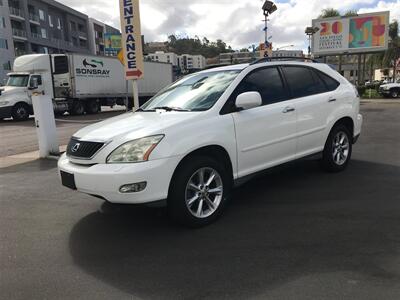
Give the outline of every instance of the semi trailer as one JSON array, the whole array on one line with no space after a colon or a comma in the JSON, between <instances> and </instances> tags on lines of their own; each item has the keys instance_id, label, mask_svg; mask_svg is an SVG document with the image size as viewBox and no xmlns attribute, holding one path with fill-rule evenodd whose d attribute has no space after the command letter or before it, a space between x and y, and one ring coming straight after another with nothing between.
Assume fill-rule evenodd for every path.
<instances>
[{"instance_id":1,"label":"semi trailer","mask_svg":"<svg viewBox=\"0 0 400 300\"><path fill-rule=\"evenodd\" d=\"M21 56L15 59L12 72L8 74L9 78L6 86L0 88L0 119L11 117L15 120L26 120L33 111L31 97L33 91L49 95L53 100L54 114L63 114L68 111L71 115L92 114L98 113L103 106L125 105L133 102L132 83L125 80L123 64L116 58L95 56L79 54L33 54ZM144 62L144 78L138 81L139 97L142 101L153 96L164 87L172 83L173 79L172 64L154 62Z\"/></svg>"}]
</instances>

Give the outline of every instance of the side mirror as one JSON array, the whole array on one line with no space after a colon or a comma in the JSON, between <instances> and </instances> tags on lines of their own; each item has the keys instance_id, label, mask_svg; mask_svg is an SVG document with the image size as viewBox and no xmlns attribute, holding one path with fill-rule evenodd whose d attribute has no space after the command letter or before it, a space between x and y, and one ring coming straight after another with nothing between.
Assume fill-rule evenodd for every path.
<instances>
[{"instance_id":1,"label":"side mirror","mask_svg":"<svg viewBox=\"0 0 400 300\"><path fill-rule=\"evenodd\" d=\"M247 110L253 108L258 107L262 105L262 100L261 96L259 92L246 92L237 96L235 104L239 111L240 110Z\"/></svg>"}]
</instances>

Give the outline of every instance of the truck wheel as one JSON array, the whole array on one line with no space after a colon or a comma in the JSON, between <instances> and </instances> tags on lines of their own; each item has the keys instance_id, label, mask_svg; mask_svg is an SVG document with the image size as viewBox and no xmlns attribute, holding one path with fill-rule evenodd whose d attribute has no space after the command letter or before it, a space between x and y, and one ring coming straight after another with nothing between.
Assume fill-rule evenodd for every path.
<instances>
[{"instance_id":1,"label":"truck wheel","mask_svg":"<svg viewBox=\"0 0 400 300\"><path fill-rule=\"evenodd\" d=\"M225 208L231 185L230 177L227 171L221 163L209 157L202 156L198 156L180 166L173 177L167 202L168 210L170 217L175 221L181 224L191 227L199 227L207 225L216 220Z\"/></svg>"},{"instance_id":2,"label":"truck wheel","mask_svg":"<svg viewBox=\"0 0 400 300\"><path fill-rule=\"evenodd\" d=\"M391 91L391 94L390 94L392 98L398 98L399 94L397 90L395 90Z\"/></svg>"},{"instance_id":3,"label":"truck wheel","mask_svg":"<svg viewBox=\"0 0 400 300\"><path fill-rule=\"evenodd\" d=\"M90 100L92 101L88 101L86 105L86 112L89 114L96 114L98 113L100 109L100 105L98 101L96 100Z\"/></svg>"},{"instance_id":4,"label":"truck wheel","mask_svg":"<svg viewBox=\"0 0 400 300\"><path fill-rule=\"evenodd\" d=\"M85 110L85 108L82 102L80 101L74 101L72 109L70 111L71 114L74 115L83 115Z\"/></svg>"},{"instance_id":5,"label":"truck wheel","mask_svg":"<svg viewBox=\"0 0 400 300\"><path fill-rule=\"evenodd\" d=\"M28 105L24 103L17 103L13 108L11 113L13 120L18 121L28 120L30 113L30 109Z\"/></svg>"}]
</instances>

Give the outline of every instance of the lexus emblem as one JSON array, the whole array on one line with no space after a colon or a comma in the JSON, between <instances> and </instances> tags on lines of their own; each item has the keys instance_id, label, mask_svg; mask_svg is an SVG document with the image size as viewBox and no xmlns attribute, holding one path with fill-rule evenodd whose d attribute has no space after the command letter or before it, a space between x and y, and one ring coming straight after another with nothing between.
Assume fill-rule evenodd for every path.
<instances>
[{"instance_id":1,"label":"lexus emblem","mask_svg":"<svg viewBox=\"0 0 400 300\"><path fill-rule=\"evenodd\" d=\"M71 151L75 153L76 152L77 152L80 147L80 143L76 143L72 148Z\"/></svg>"}]
</instances>

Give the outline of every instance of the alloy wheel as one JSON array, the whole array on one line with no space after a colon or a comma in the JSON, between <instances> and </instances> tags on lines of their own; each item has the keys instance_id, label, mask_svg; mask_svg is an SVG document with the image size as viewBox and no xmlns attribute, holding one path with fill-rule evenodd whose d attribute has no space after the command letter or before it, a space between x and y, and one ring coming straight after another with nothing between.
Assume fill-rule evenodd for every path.
<instances>
[{"instance_id":1,"label":"alloy wheel","mask_svg":"<svg viewBox=\"0 0 400 300\"><path fill-rule=\"evenodd\" d=\"M349 155L349 150L350 146L349 139L346 133L342 131L338 132L333 140L333 151L332 149L333 160L336 164L340 166L346 163L347 160Z\"/></svg>"},{"instance_id":2,"label":"alloy wheel","mask_svg":"<svg viewBox=\"0 0 400 300\"><path fill-rule=\"evenodd\" d=\"M193 175L192 175L187 184L185 192L185 202L188 209L192 215L198 218L206 218L212 215L218 208L221 202L223 195L223 182L221 176L215 169L208 167L197 170Z\"/></svg>"}]
</instances>

